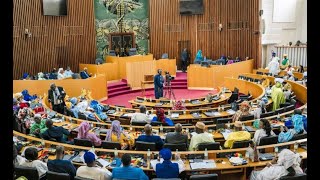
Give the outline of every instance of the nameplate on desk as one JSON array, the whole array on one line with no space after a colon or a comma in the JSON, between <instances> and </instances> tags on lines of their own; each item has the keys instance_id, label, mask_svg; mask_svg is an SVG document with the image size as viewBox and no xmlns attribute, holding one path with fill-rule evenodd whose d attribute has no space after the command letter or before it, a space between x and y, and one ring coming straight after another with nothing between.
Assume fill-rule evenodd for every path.
<instances>
[{"instance_id":1,"label":"nameplate on desk","mask_svg":"<svg viewBox=\"0 0 320 180\"><path fill-rule=\"evenodd\" d=\"M216 164L215 164L214 160L203 160L202 162L198 162L190 163L190 167L192 170L199 169L211 169L216 168Z\"/></svg>"},{"instance_id":2,"label":"nameplate on desk","mask_svg":"<svg viewBox=\"0 0 320 180\"><path fill-rule=\"evenodd\" d=\"M162 103L156 103L155 106L162 106L164 104Z\"/></svg>"}]
</instances>

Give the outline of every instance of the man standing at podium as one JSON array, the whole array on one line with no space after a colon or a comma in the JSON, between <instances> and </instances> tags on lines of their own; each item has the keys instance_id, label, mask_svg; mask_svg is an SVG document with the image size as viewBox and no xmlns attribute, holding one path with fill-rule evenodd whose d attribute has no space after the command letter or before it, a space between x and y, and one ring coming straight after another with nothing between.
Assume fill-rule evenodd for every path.
<instances>
[{"instance_id":1,"label":"man standing at podium","mask_svg":"<svg viewBox=\"0 0 320 180\"><path fill-rule=\"evenodd\" d=\"M155 94L155 98L158 99L161 97L163 97L163 86L164 80L162 74L162 70L160 69L157 70L158 74L154 76L154 86Z\"/></svg>"}]
</instances>

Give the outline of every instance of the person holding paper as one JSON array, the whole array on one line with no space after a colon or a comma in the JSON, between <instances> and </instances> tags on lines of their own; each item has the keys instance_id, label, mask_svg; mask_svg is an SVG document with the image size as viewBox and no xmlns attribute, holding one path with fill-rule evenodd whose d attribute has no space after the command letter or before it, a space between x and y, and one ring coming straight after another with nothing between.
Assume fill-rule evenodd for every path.
<instances>
[{"instance_id":1,"label":"person holding paper","mask_svg":"<svg viewBox=\"0 0 320 180\"><path fill-rule=\"evenodd\" d=\"M170 149L164 148L159 152L161 160L153 160L151 161L151 165L155 171L157 176L157 178L178 178L180 173L185 170L183 161L181 159L179 154L175 154L176 162L171 162L172 153Z\"/></svg>"},{"instance_id":2,"label":"person holding paper","mask_svg":"<svg viewBox=\"0 0 320 180\"><path fill-rule=\"evenodd\" d=\"M65 154L64 147L59 145L59 146L56 147L56 159L54 160L49 160L47 164L49 172L50 171L51 171L59 173L66 173L70 175L70 179L73 180L75 175L76 175L76 169L72 163L68 160L63 160L64 154Z\"/></svg>"},{"instance_id":3,"label":"person holding paper","mask_svg":"<svg viewBox=\"0 0 320 180\"><path fill-rule=\"evenodd\" d=\"M133 167L129 164L131 164L131 156L128 154L124 154L121 158L121 162L122 160L123 167L117 167L112 170L112 178L115 179L122 179L139 180L147 180L149 179L145 174L141 168Z\"/></svg>"}]
</instances>

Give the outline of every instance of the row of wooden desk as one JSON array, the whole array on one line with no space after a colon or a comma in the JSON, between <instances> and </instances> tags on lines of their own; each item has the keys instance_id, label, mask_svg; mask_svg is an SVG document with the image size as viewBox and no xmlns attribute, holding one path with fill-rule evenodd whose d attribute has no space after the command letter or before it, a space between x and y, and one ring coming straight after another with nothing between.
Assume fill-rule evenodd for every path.
<instances>
[{"instance_id":1,"label":"row of wooden desk","mask_svg":"<svg viewBox=\"0 0 320 180\"><path fill-rule=\"evenodd\" d=\"M204 151L182 151L178 152L183 160L185 165L185 173L188 175L195 172L204 172L217 173L223 178L226 174L228 179L234 179L231 177L235 176L235 179L247 179L247 171L254 169L260 169L264 167L264 166L271 161L266 161L252 162L250 159L248 164L236 166L232 165L226 157L218 157L218 154L225 153L240 153L244 156L247 148L241 148L237 149L215 150L208 150L208 156L210 160L214 160L216 167L209 169L191 169L189 160L185 157L191 154L199 155L204 154ZM18 136L26 138L29 142L45 142L45 150L53 146L61 145L65 147L66 152L71 154L75 149L80 150L90 150L90 147L85 147L73 145L54 142L53 141L41 140L41 139L29 136L13 131L14 136ZM273 153L273 148L283 146L289 146L292 150L295 143L303 143L307 142L307 139L302 139L304 140L293 141L285 143L281 143L270 145L262 146L258 146L257 149L264 149L269 153ZM147 159L147 151L138 151L118 150L118 156L120 157L124 154L138 155L142 155L144 159ZM140 167L148 174L154 174L154 171L150 165L150 161L147 160L147 167ZM114 154L115 150L96 148L95 147L95 151L102 153ZM303 159L307 159L307 151L302 148L298 148L297 151ZM157 151L151 151L151 159L153 159L154 155L158 155L160 153ZM113 156L104 160L112 162ZM77 166L85 165L82 163L73 163ZM48 159L55 159L55 155L51 155ZM112 169L111 165L105 168ZM266 150L271 148L271 152ZM177 152L171 152L174 154Z\"/></svg>"}]
</instances>

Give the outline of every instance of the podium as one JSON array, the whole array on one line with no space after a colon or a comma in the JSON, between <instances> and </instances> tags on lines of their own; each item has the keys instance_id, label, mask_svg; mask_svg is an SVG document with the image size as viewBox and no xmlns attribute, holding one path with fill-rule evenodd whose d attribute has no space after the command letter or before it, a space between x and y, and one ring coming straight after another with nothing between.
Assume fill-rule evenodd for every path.
<instances>
[{"instance_id":1,"label":"podium","mask_svg":"<svg viewBox=\"0 0 320 180\"><path fill-rule=\"evenodd\" d=\"M145 94L145 85L148 84L153 84L154 82L154 75L144 75L144 79L145 80L141 81L141 86L142 96L146 95Z\"/></svg>"}]
</instances>

